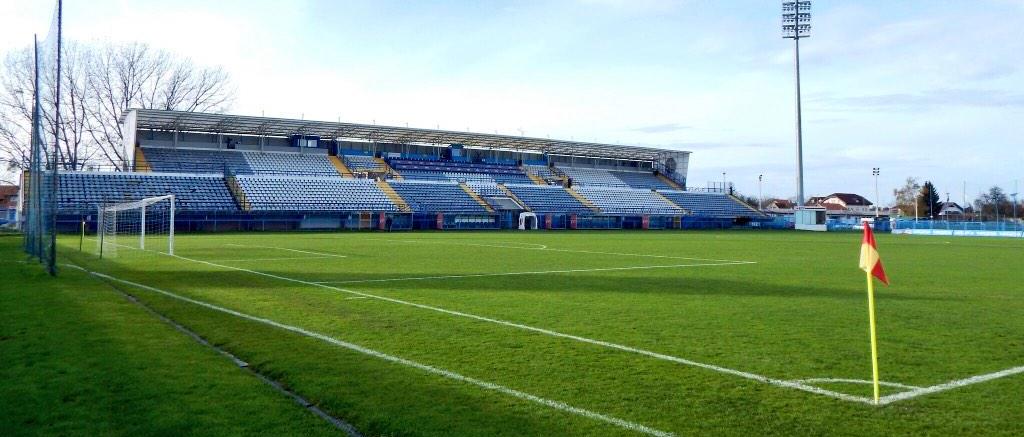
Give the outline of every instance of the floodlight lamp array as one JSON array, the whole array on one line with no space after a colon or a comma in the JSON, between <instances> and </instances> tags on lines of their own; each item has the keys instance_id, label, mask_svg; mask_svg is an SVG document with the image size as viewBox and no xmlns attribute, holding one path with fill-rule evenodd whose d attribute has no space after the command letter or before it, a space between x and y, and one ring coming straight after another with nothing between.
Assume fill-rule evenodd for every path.
<instances>
[{"instance_id":1,"label":"floodlight lamp array","mask_svg":"<svg viewBox=\"0 0 1024 437\"><path fill-rule=\"evenodd\" d=\"M783 38L790 38L795 39L809 37L811 28L811 1L807 0L796 1L790 0L784 0L782 3L782 30Z\"/></svg>"}]
</instances>

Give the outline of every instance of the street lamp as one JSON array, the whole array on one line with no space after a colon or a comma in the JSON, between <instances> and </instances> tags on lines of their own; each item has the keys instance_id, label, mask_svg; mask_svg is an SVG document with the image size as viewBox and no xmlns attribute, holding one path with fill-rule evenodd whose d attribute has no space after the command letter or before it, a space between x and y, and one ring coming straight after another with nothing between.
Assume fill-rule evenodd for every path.
<instances>
[{"instance_id":1,"label":"street lamp","mask_svg":"<svg viewBox=\"0 0 1024 437\"><path fill-rule=\"evenodd\" d=\"M759 192L758 201L759 199L759 211L762 211L764 206L763 201L763 192L762 188L763 174L759 174L758 178Z\"/></svg>"},{"instance_id":2,"label":"street lamp","mask_svg":"<svg viewBox=\"0 0 1024 437\"><path fill-rule=\"evenodd\" d=\"M1014 193L1010 194L1013 199L1012 207L1013 209L1013 219L1015 230L1018 225L1017 220L1017 207L1018 185L1018 181L1014 179Z\"/></svg>"},{"instance_id":3,"label":"street lamp","mask_svg":"<svg viewBox=\"0 0 1024 437\"><path fill-rule=\"evenodd\" d=\"M917 223L919 216L919 208L920 198L922 194L920 191L916 193L915 194L914 204L915 216L915 224Z\"/></svg>"},{"instance_id":4,"label":"street lamp","mask_svg":"<svg viewBox=\"0 0 1024 437\"><path fill-rule=\"evenodd\" d=\"M811 1L807 0L792 1L788 0L782 0L782 34L783 38L794 40L795 65L796 101L795 109L796 115L796 141L797 163L797 203L802 206L804 202L803 169L802 144L802 126L800 82L799 39L809 37L811 26Z\"/></svg>"},{"instance_id":5,"label":"street lamp","mask_svg":"<svg viewBox=\"0 0 1024 437\"><path fill-rule=\"evenodd\" d=\"M876 200L875 207L875 217L878 218L879 216L879 204L880 198L878 186L878 177L880 174L880 168L876 167L872 169L872 173L874 177L875 181Z\"/></svg>"}]
</instances>

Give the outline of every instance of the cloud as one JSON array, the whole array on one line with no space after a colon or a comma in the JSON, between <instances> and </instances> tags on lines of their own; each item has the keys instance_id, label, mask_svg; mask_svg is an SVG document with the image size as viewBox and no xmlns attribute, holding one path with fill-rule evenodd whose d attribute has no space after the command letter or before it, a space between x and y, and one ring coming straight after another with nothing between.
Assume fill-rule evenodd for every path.
<instances>
[{"instance_id":1,"label":"cloud","mask_svg":"<svg viewBox=\"0 0 1024 437\"><path fill-rule=\"evenodd\" d=\"M651 134L660 133L677 132L677 131L690 129L693 127L677 124L679 123L667 123L665 124L661 124L646 126L630 129L632 131Z\"/></svg>"},{"instance_id":2,"label":"cloud","mask_svg":"<svg viewBox=\"0 0 1024 437\"><path fill-rule=\"evenodd\" d=\"M849 109L892 110L896 111L907 110L925 110L943 107L1017 108L1024 108L1024 94L1001 90L979 89L936 89L915 93L896 93L838 97L825 95L808 98L810 102L838 109Z\"/></svg>"}]
</instances>

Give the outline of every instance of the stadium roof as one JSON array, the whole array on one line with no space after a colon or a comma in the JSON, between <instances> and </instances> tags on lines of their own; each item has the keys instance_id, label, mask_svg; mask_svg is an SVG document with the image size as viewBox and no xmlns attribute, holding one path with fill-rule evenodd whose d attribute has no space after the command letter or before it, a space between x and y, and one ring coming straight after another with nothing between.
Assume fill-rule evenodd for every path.
<instances>
[{"instance_id":1,"label":"stadium roof","mask_svg":"<svg viewBox=\"0 0 1024 437\"><path fill-rule=\"evenodd\" d=\"M505 135L350 123L261 117L145 109L133 109L136 114L136 129L197 132L227 134L288 137L295 135L302 135L336 139L354 139L376 142L404 144L418 143L433 144L460 144L474 148L500 149L574 156L649 161L667 153L678 153L683 151L642 147Z\"/></svg>"}]
</instances>

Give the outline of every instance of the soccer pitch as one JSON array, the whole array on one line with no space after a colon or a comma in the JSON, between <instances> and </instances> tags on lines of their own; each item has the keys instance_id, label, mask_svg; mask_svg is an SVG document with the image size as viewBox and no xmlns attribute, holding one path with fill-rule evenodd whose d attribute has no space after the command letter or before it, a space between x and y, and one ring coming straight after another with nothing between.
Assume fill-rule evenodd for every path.
<instances>
[{"instance_id":1,"label":"soccer pitch","mask_svg":"<svg viewBox=\"0 0 1024 437\"><path fill-rule=\"evenodd\" d=\"M893 286L876 289L883 405L871 405L871 374L864 273L856 267L861 235L781 232L618 232L316 233L188 234L176 236L175 256L122 248L116 258L97 259L88 240L79 253L77 236L59 240L63 275L84 275L74 265L138 298L141 302L247 362L365 434L407 435L724 434L867 434L922 433L1018 434L1024 422L1024 273L1021 240L878 236L879 250Z\"/></svg>"}]
</instances>

